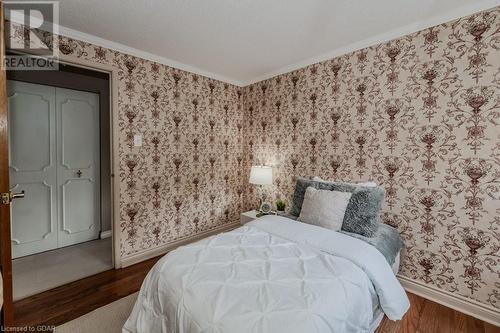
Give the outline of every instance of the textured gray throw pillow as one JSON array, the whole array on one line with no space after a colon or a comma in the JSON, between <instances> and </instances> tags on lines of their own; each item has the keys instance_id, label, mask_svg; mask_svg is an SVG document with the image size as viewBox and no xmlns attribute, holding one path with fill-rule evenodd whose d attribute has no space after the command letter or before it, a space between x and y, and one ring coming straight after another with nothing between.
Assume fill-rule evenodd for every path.
<instances>
[{"instance_id":1,"label":"textured gray throw pillow","mask_svg":"<svg viewBox=\"0 0 500 333\"><path fill-rule=\"evenodd\" d=\"M351 198L345 213L342 228L343 231L359 234L366 237L373 237L377 231L379 226L379 213L386 193L382 187L371 187L359 186L351 184L338 182L322 182L299 178L297 181L291 208L289 214L299 217L302 206L306 189L311 186L317 189L338 191L345 192L352 192Z\"/></svg>"}]
</instances>

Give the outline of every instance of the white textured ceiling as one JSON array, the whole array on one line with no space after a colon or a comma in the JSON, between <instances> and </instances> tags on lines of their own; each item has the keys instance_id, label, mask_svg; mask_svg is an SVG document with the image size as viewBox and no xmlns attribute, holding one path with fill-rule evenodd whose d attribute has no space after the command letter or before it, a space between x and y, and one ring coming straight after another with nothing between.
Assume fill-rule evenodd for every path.
<instances>
[{"instance_id":1,"label":"white textured ceiling","mask_svg":"<svg viewBox=\"0 0 500 333\"><path fill-rule=\"evenodd\" d=\"M357 49L441 23L485 9L500 5L500 0L276 0L60 0L60 17L61 33L214 78L240 85L244 85Z\"/></svg>"}]
</instances>

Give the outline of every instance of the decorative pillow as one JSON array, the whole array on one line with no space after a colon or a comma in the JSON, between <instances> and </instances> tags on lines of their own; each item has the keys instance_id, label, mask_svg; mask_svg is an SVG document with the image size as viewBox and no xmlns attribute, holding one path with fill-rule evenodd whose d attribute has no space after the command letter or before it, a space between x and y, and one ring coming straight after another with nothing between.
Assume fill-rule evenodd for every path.
<instances>
[{"instance_id":1,"label":"decorative pillow","mask_svg":"<svg viewBox=\"0 0 500 333\"><path fill-rule=\"evenodd\" d=\"M329 229L336 231L340 231L342 227L344 216L352 194L348 192L344 192L324 190L318 190L312 187L308 187L306 190L302 207L298 221L300 221Z\"/></svg>"},{"instance_id":2,"label":"decorative pillow","mask_svg":"<svg viewBox=\"0 0 500 333\"><path fill-rule=\"evenodd\" d=\"M383 188L378 186L374 187L360 186L347 183L335 182L320 182L299 178L297 181L293 200L289 214L299 216L302 206L306 189L310 186L317 189L353 193L345 213L342 228L343 231L360 234L366 237L373 237L378 229L379 225L379 214L384 198L385 192Z\"/></svg>"}]
</instances>

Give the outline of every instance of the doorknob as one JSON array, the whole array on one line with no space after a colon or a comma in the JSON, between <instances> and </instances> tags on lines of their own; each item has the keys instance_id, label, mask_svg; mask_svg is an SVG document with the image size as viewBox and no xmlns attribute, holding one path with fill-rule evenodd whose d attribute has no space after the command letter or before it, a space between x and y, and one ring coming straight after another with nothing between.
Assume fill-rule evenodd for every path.
<instances>
[{"instance_id":1,"label":"doorknob","mask_svg":"<svg viewBox=\"0 0 500 333\"><path fill-rule=\"evenodd\" d=\"M80 178L81 178L82 174L83 174L81 170L78 170L76 173L77 177Z\"/></svg>"},{"instance_id":2,"label":"doorknob","mask_svg":"<svg viewBox=\"0 0 500 333\"><path fill-rule=\"evenodd\" d=\"M13 199L22 198L26 197L25 196L25 192L23 189L21 192L17 193L8 192L2 193L0 194L1 198L1 203L4 204L9 204L11 203Z\"/></svg>"}]
</instances>

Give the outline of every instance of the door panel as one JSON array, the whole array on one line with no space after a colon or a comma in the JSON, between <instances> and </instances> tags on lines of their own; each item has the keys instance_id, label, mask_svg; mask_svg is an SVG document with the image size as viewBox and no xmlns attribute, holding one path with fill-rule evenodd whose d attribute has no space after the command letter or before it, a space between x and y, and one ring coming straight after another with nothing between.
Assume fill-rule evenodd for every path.
<instances>
[{"instance_id":1,"label":"door panel","mask_svg":"<svg viewBox=\"0 0 500 333\"><path fill-rule=\"evenodd\" d=\"M100 229L99 167L99 98L98 94L60 88L56 88L56 109L61 125L58 129L59 154L58 181L60 185L59 194L61 206L60 213L60 223L59 246L65 246L98 238Z\"/></svg>"},{"instance_id":2,"label":"door panel","mask_svg":"<svg viewBox=\"0 0 500 333\"><path fill-rule=\"evenodd\" d=\"M2 311L1 326L5 329L12 326L13 322L12 271L11 249L10 210L10 205L0 203L0 266L2 275L0 281L3 280L2 289L3 298ZM8 193L9 189L8 132L7 91L7 84L5 71L2 66L0 69L0 193ZM0 1L0 63L4 64L5 58L5 52L3 3Z\"/></svg>"},{"instance_id":3,"label":"door panel","mask_svg":"<svg viewBox=\"0 0 500 333\"><path fill-rule=\"evenodd\" d=\"M17 256L26 255L28 251L21 251L19 245L26 244L24 247L29 248L29 243L35 243L46 239L54 235L57 231L52 222L54 219L53 213L56 209L52 209L53 195L52 187L43 181L38 183L25 183L13 187L10 191L17 192L24 190L27 194L21 204L21 200L12 203L12 216L15 216L15 229L17 232L12 234L12 242L17 253ZM39 251L39 244L32 244L33 251ZM54 242L53 248L57 246L57 242ZM54 237L55 241L58 238Z\"/></svg>"},{"instance_id":4,"label":"door panel","mask_svg":"<svg viewBox=\"0 0 500 333\"><path fill-rule=\"evenodd\" d=\"M82 214L82 212L91 212L95 210L95 182L89 179L74 179L66 182L62 187L63 225L62 230L68 234L74 234L90 230L95 228L95 219L93 214Z\"/></svg>"},{"instance_id":5,"label":"door panel","mask_svg":"<svg viewBox=\"0 0 500 333\"><path fill-rule=\"evenodd\" d=\"M12 191L26 191L24 200L13 202L11 206L12 218L12 245L14 258L91 240L98 237L100 230L99 165L99 96L96 94L16 81L8 81L9 92L10 162L10 182Z\"/></svg>"},{"instance_id":6,"label":"door panel","mask_svg":"<svg viewBox=\"0 0 500 333\"><path fill-rule=\"evenodd\" d=\"M94 162L96 148L98 141L96 125L96 121L98 104L90 104L89 100L69 99L61 101L61 108L62 138L61 142L62 146L62 164L68 169L86 169L92 166ZM91 94L79 92L79 98L90 98L91 103L96 94ZM61 91L58 91L58 97L62 99ZM93 102L98 103L98 101Z\"/></svg>"},{"instance_id":7,"label":"door panel","mask_svg":"<svg viewBox=\"0 0 500 333\"><path fill-rule=\"evenodd\" d=\"M45 99L48 96L53 95L53 89L43 89L43 86L37 86L41 90L39 94L25 92L30 86L24 83L9 81L9 120L10 126L16 130L10 132L10 165L16 172L41 171L51 165L51 151L50 120L54 117L53 110L53 101Z\"/></svg>"},{"instance_id":8,"label":"door panel","mask_svg":"<svg viewBox=\"0 0 500 333\"><path fill-rule=\"evenodd\" d=\"M55 215L57 211L56 140L55 88L46 86L15 81L8 81L9 131L10 181L12 191L26 191L24 200L15 201L11 204L12 254L14 258L57 248L58 244L57 225L57 219Z\"/></svg>"}]
</instances>

